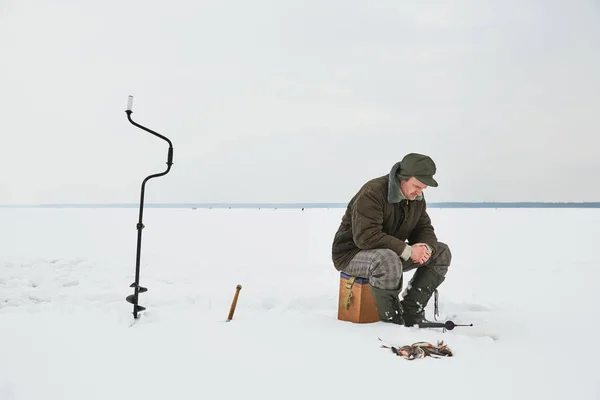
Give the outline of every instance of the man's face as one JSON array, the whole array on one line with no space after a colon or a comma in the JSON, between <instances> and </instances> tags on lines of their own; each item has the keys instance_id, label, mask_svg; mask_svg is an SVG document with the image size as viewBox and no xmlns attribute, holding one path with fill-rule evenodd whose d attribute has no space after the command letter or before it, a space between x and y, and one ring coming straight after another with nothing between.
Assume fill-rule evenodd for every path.
<instances>
[{"instance_id":1,"label":"man's face","mask_svg":"<svg viewBox=\"0 0 600 400\"><path fill-rule=\"evenodd\" d=\"M400 186L401 190L405 197L412 201L422 194L423 190L427 188L427 186L414 177L411 177L407 180L401 181Z\"/></svg>"}]
</instances>

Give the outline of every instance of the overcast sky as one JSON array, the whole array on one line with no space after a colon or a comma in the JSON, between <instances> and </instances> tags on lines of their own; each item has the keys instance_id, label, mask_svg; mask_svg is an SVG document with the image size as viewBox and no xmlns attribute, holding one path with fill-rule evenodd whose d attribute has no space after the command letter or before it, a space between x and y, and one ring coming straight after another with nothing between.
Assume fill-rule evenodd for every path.
<instances>
[{"instance_id":1,"label":"overcast sky","mask_svg":"<svg viewBox=\"0 0 600 400\"><path fill-rule=\"evenodd\" d=\"M0 130L2 137L0 203L99 202L138 202L141 181L148 175L166 169L167 143L129 124L125 112L128 94L134 95L133 119L169 137L174 143L174 164L170 174L148 182L145 199L152 202L347 202L364 181L387 173L408 152L428 153L437 163L439 187L426 189L428 201L600 201L600 3L596 1L509 0L435 1L264 0L208 1L191 0L151 1L0 0Z\"/></svg>"}]
</instances>

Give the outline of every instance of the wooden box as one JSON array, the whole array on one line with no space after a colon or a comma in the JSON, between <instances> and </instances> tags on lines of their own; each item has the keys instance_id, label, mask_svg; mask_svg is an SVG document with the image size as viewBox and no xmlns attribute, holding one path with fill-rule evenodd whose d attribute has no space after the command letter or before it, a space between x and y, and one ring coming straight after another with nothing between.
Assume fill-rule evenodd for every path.
<instances>
[{"instance_id":1,"label":"wooden box","mask_svg":"<svg viewBox=\"0 0 600 400\"><path fill-rule=\"evenodd\" d=\"M370 323L379 321L379 317L367 278L353 277L341 271L340 276L338 312L338 320L347 321L357 323Z\"/></svg>"}]
</instances>

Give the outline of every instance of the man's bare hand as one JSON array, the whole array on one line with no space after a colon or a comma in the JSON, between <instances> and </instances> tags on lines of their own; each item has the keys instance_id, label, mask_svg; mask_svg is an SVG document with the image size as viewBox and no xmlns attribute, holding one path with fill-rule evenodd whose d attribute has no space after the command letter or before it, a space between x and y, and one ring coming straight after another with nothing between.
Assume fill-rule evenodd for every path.
<instances>
[{"instance_id":1,"label":"man's bare hand","mask_svg":"<svg viewBox=\"0 0 600 400\"><path fill-rule=\"evenodd\" d=\"M416 263L422 264L426 262L430 258L431 254L428 249L426 245L423 243L416 243L411 246L411 259Z\"/></svg>"}]
</instances>

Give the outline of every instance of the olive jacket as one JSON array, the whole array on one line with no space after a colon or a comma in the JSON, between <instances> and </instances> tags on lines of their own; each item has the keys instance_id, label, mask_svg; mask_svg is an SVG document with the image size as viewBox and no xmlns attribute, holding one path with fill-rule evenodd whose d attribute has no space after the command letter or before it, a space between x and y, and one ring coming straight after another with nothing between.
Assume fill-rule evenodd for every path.
<instances>
[{"instance_id":1,"label":"olive jacket","mask_svg":"<svg viewBox=\"0 0 600 400\"><path fill-rule=\"evenodd\" d=\"M426 209L426 201L422 195L412 201L402 197L399 186L399 179L396 173L399 163L394 166L389 174L375 178L365 183L349 202L333 241L332 248L332 259L336 270L343 270L357 253L363 249L391 249L400 257L408 244L425 243L432 249L432 255L436 251L438 240Z\"/></svg>"}]
</instances>

